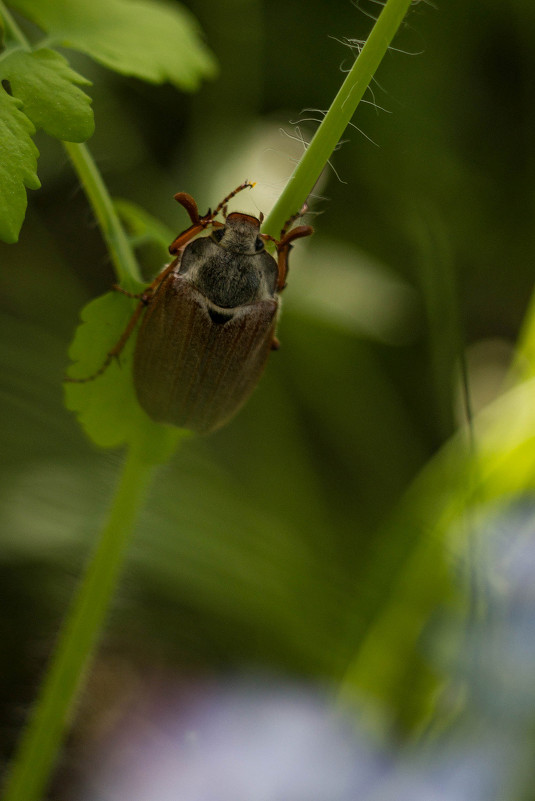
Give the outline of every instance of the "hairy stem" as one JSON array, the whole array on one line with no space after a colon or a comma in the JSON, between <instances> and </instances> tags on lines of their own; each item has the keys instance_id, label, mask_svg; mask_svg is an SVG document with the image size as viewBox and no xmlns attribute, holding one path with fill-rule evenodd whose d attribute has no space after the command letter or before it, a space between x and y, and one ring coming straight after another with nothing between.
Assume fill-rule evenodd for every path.
<instances>
[{"instance_id":1,"label":"hairy stem","mask_svg":"<svg viewBox=\"0 0 535 801\"><path fill-rule=\"evenodd\" d=\"M367 40L312 140L263 226L263 232L276 237L289 217L302 208L347 126L398 29L410 5L411 0L388 0L376 22Z\"/></svg>"},{"instance_id":2,"label":"hairy stem","mask_svg":"<svg viewBox=\"0 0 535 801\"><path fill-rule=\"evenodd\" d=\"M114 207L110 196L98 169L87 147L83 144L63 142L64 147L67 152L76 171L92 207L109 250L119 282L140 281L141 279L136 259Z\"/></svg>"}]
</instances>

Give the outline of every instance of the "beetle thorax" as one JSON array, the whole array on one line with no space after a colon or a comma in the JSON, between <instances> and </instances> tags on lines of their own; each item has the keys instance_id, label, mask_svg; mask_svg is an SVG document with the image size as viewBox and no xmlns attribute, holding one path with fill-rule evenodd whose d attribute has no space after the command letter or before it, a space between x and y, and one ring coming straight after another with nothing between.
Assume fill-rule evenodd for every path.
<instances>
[{"instance_id":1,"label":"beetle thorax","mask_svg":"<svg viewBox=\"0 0 535 801\"><path fill-rule=\"evenodd\" d=\"M259 238L260 221L253 217L237 213L227 216L225 228L219 228L210 236L199 238L188 245L182 255L179 272L214 305L224 308L235 308L274 298L276 294L278 272L275 260L263 247L263 242Z\"/></svg>"}]
</instances>

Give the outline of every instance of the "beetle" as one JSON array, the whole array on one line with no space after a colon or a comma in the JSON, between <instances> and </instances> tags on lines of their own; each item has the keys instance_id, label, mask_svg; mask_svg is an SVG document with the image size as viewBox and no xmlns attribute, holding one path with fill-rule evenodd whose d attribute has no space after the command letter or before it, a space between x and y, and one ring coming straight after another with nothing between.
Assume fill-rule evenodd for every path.
<instances>
[{"instance_id":1,"label":"beetle","mask_svg":"<svg viewBox=\"0 0 535 801\"><path fill-rule=\"evenodd\" d=\"M189 214L191 225L174 239L168 250L174 258L141 295L131 295L118 287L113 288L140 300L127 327L98 372L82 381L91 380L101 374L120 353L143 313L134 352L133 372L135 390L140 405L153 420L189 429L204 434L221 427L241 408L256 386L263 372L270 350L279 348L275 333L280 303L280 294L286 285L289 252L293 241L314 233L310 226L301 225L289 230L297 215L286 222L278 240L259 231L263 218L239 212L227 213L227 203L239 192L254 185L246 181L226 196L216 208L201 217L195 200L187 193L177 193L174 198ZM266 241L272 241L276 248L277 260L265 248ZM214 219L222 211L224 223ZM208 229L211 233L201 237L197 235Z\"/></svg>"}]
</instances>

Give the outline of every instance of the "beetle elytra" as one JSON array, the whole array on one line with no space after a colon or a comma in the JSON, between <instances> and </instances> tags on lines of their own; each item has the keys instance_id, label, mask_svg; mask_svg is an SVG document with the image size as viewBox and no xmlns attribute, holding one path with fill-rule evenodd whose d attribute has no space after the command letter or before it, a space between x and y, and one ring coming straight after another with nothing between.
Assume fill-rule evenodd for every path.
<instances>
[{"instance_id":1,"label":"beetle elytra","mask_svg":"<svg viewBox=\"0 0 535 801\"><path fill-rule=\"evenodd\" d=\"M192 224L174 240L169 249L174 258L139 297L139 303L121 337L96 373L80 381L89 381L100 375L119 354L142 316L134 352L134 385L139 403L152 420L206 433L219 428L241 408L257 384L264 369L270 350L278 347L275 332L280 302L279 295L286 285L289 252L293 241L314 233L310 226L301 225L289 230L297 215L287 221L278 240L259 232L263 218L239 212L227 213L227 202L239 192L254 185L246 181L228 195L215 209L201 216L194 198L183 192L174 197L187 211ZM266 252L265 241L275 242L277 258ZM195 238L206 229L210 229L209 235ZM224 223L214 219L221 211Z\"/></svg>"}]
</instances>

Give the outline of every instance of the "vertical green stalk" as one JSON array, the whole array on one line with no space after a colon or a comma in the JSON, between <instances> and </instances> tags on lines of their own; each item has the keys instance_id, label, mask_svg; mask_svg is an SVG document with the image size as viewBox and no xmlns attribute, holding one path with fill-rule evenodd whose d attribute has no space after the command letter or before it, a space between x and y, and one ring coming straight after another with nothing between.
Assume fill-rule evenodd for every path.
<instances>
[{"instance_id":1,"label":"vertical green stalk","mask_svg":"<svg viewBox=\"0 0 535 801\"><path fill-rule=\"evenodd\" d=\"M102 532L95 552L65 620L54 652L29 721L23 733L7 779L3 801L38 801L46 787L63 740L84 675L97 642L118 581L126 547L154 467L144 459L140 448L130 448L107 523ZM89 151L84 145L63 142L91 204L107 245L119 280L126 283L140 279L137 263L129 242L115 210L107 189ZM2 15L11 37L29 50L30 44L0 0Z\"/></svg>"},{"instance_id":2,"label":"vertical green stalk","mask_svg":"<svg viewBox=\"0 0 535 801\"><path fill-rule=\"evenodd\" d=\"M107 189L93 159L86 146L82 144L63 142L63 145L71 160L93 209L110 253L119 282L141 281L138 265L127 237L118 217Z\"/></svg>"},{"instance_id":3,"label":"vertical green stalk","mask_svg":"<svg viewBox=\"0 0 535 801\"><path fill-rule=\"evenodd\" d=\"M0 31L1 29L1 22L4 21L6 27L9 31L11 39L12 38L20 44L26 49L29 50L30 46L23 33L6 7L4 3L0 0Z\"/></svg>"},{"instance_id":4,"label":"vertical green stalk","mask_svg":"<svg viewBox=\"0 0 535 801\"><path fill-rule=\"evenodd\" d=\"M7 781L3 801L36 801L42 796L55 762L89 661L97 643L117 583L127 544L144 497L152 471L152 466L144 461L138 451L130 450L107 523L102 532L95 552L65 621L43 684L29 723L23 735Z\"/></svg>"},{"instance_id":5,"label":"vertical green stalk","mask_svg":"<svg viewBox=\"0 0 535 801\"><path fill-rule=\"evenodd\" d=\"M352 117L372 78L394 37L410 5L411 0L387 0L385 5L360 53L302 158L293 173L283 192L266 220L263 231L274 236L278 236L286 220L293 214L302 208Z\"/></svg>"}]
</instances>

